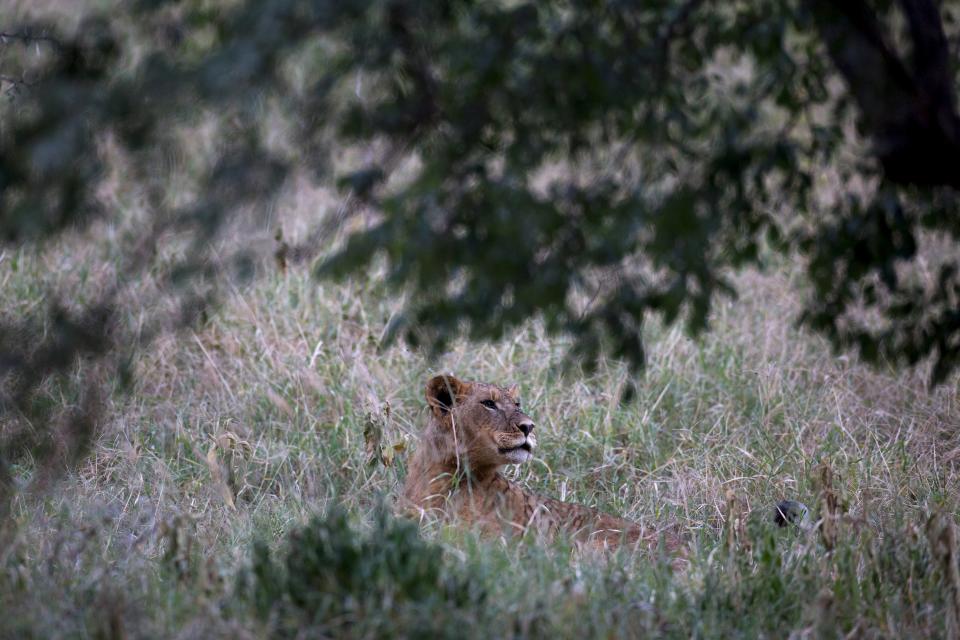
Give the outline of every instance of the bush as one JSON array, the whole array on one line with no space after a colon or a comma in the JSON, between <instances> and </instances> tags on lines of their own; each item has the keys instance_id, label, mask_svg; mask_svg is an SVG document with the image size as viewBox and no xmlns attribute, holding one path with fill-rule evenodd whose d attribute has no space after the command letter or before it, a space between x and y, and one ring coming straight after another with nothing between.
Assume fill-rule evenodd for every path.
<instances>
[{"instance_id":1,"label":"bush","mask_svg":"<svg viewBox=\"0 0 960 640\"><path fill-rule=\"evenodd\" d=\"M254 545L251 571L243 573L240 588L254 606L259 617L281 634L308 626L327 632L369 634L386 633L401 626L411 632L452 635L465 624L472 625L485 599L485 588L458 566L447 561L441 547L421 539L415 524L393 518L383 509L378 511L372 530L363 532L352 527L344 510L336 506L324 517L314 517L302 528L290 534L282 551L274 554L262 540Z\"/></svg>"}]
</instances>

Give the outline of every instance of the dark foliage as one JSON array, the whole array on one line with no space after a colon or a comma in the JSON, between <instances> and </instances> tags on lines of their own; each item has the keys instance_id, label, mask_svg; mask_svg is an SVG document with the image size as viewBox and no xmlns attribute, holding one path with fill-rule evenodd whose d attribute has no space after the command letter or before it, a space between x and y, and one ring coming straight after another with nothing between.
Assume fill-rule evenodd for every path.
<instances>
[{"instance_id":1,"label":"dark foliage","mask_svg":"<svg viewBox=\"0 0 960 640\"><path fill-rule=\"evenodd\" d=\"M269 622L277 633L294 635L308 625L320 632L385 635L396 627L425 634L463 632L471 627L456 627L457 623L469 625L473 616L470 611L483 604L485 597L484 587L455 565L445 559L441 548L420 538L416 523L394 519L381 510L371 531L364 533L350 526L346 512L335 507L324 517L315 517L306 525L289 535L278 559L263 542L255 545L251 570L241 576L240 591L255 607L261 619Z\"/></svg>"}]
</instances>

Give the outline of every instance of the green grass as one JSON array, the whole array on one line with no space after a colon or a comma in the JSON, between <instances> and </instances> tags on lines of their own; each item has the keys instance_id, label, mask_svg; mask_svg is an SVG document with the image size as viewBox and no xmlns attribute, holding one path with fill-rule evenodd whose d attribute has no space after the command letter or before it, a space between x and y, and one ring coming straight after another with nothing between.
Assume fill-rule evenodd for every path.
<instances>
[{"instance_id":1,"label":"green grass","mask_svg":"<svg viewBox=\"0 0 960 640\"><path fill-rule=\"evenodd\" d=\"M111 398L107 422L90 458L45 496L20 496L13 511L15 540L0 556L0 637L291 636L310 634L367 637L384 635L541 636L785 637L791 634L943 637L951 590L927 539L926 521L935 512L957 519L957 386L927 392L919 374L883 373L831 355L821 342L791 327L798 297L786 266L779 273L741 275L742 300L717 307L710 334L694 342L672 328L649 328L650 362L631 404L617 402L629 373L613 362L589 376L560 368L566 343L543 335L535 324L497 345L459 344L434 363L400 345L379 352L377 344L398 300L364 283L318 284L303 270L264 273L252 286L232 289L220 311L197 330L163 338L138 357L135 389ZM600 558L530 540L478 540L472 532L427 521L419 529L421 543L397 542L374 525L378 506L396 496L425 415L421 386L438 369L477 379L518 382L543 444L535 461L507 472L526 487L645 521L678 525L690 539L690 567L678 573L666 562L623 554ZM439 551L438 580L426 585L421 598L397 603L389 567L375 560L356 571L381 572L377 589L316 587L327 615L298 607L290 590L258 599L252 552L259 542L276 567L273 584L286 581L284 558L297 549L335 505L349 515L344 535L362 538L378 559ZM817 468L828 463L847 514L836 549L828 552L816 537L770 526L770 506L786 496L818 504ZM75 274L49 268L64 246L2 262L5 309L35 308L37 297L70 287ZM383 445L405 444L391 466L368 463L363 433L369 415L382 424ZM728 490L746 514L729 544ZM453 597L440 584L458 580L483 597Z\"/></svg>"}]
</instances>

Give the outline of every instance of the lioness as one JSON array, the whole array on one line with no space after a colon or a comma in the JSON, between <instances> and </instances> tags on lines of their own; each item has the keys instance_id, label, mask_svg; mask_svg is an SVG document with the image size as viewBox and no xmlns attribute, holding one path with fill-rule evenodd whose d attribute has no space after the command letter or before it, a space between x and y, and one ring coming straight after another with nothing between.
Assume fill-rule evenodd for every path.
<instances>
[{"instance_id":1,"label":"lioness","mask_svg":"<svg viewBox=\"0 0 960 640\"><path fill-rule=\"evenodd\" d=\"M580 544L602 547L639 544L654 549L662 538L667 551L675 553L682 545L676 536L643 528L638 524L584 506L537 495L511 482L500 473L504 465L529 461L536 446L533 420L522 411L516 387L504 388L493 384L462 381L451 375L440 375L428 380L425 396L431 410L430 418L409 468L403 494L407 508L421 513L432 512L443 517L452 517L477 526L485 533L524 532L529 530L549 537L564 533Z\"/></svg>"}]
</instances>

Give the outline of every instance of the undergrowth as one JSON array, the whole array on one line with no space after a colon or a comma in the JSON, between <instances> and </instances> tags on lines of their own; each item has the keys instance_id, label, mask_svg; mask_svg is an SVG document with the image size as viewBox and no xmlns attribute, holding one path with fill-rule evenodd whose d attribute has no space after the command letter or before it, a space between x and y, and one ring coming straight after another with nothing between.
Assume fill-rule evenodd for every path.
<instances>
[{"instance_id":1,"label":"undergrowth","mask_svg":"<svg viewBox=\"0 0 960 640\"><path fill-rule=\"evenodd\" d=\"M86 461L45 494L20 493L6 528L12 536L0 556L0 637L342 637L435 636L581 637L591 635L670 637L944 637L957 609L956 548L942 523L956 523L958 507L957 387L926 390L921 375L877 371L831 355L817 339L795 332L789 320L796 304L789 264L772 273L741 275L741 299L717 307L710 334L695 343L675 329L649 326L650 361L630 403L620 401L631 374L612 361L591 376L561 367L566 345L533 326L493 346L459 343L435 362L402 345L380 350L378 341L397 303L389 293L363 282L318 285L305 270L265 271L254 285L234 290L215 316L192 332L163 338L137 358L134 390L109 397L109 418ZM421 385L435 371L452 371L466 378L518 383L542 444L535 459L505 473L534 490L686 533L689 565L678 571L668 561L624 553L598 557L532 540L477 540L474 533L434 522L411 523L388 516L424 420ZM802 500L822 517L826 477L835 525L826 535L773 526L771 508L782 498ZM48 269L54 250L20 256L8 278L51 291L71 286L70 273ZM26 457L13 470L24 487L36 471ZM4 290L8 310L24 302ZM64 401L52 388L49 401Z\"/></svg>"}]
</instances>

